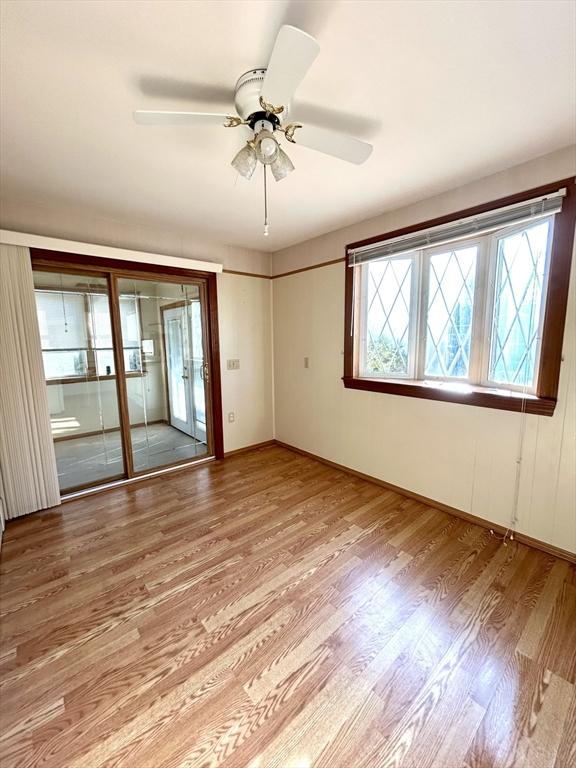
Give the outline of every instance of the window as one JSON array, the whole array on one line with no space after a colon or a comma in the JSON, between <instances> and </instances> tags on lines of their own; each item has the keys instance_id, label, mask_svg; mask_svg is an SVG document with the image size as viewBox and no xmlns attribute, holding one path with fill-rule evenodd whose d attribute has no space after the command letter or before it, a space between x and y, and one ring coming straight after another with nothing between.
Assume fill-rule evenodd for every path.
<instances>
[{"instance_id":1,"label":"window","mask_svg":"<svg viewBox=\"0 0 576 768\"><path fill-rule=\"evenodd\" d=\"M360 321L365 330L361 338L362 375L368 377L403 378L489 384L494 387L513 388L534 392L540 337L539 333L545 272L549 257L553 219L549 217L518 229L447 247L417 251L410 255L370 262L365 265L367 285L360 298ZM481 316L483 306L487 308L488 320Z\"/></svg>"},{"instance_id":2,"label":"window","mask_svg":"<svg viewBox=\"0 0 576 768\"><path fill-rule=\"evenodd\" d=\"M366 278L364 310L362 319L365 329L361 353L364 363L362 367L365 376L410 376L410 358L409 341L414 332L411 328L413 284L413 278L416 270L413 258L399 258L370 264L366 269Z\"/></svg>"},{"instance_id":3,"label":"window","mask_svg":"<svg viewBox=\"0 0 576 768\"><path fill-rule=\"evenodd\" d=\"M553 413L560 370L543 370L543 364L562 350L557 328L563 329L574 224L574 183L568 179L536 198L534 190L518 198L449 217L348 247L347 276L347 310L344 384L348 387L542 413ZM556 303L548 299L553 289L558 294Z\"/></svg>"},{"instance_id":4,"label":"window","mask_svg":"<svg viewBox=\"0 0 576 768\"><path fill-rule=\"evenodd\" d=\"M84 315L84 299L82 294L69 292L36 291L36 302L46 378L59 378L85 376L88 370L87 350L88 346L88 335Z\"/></svg>"},{"instance_id":5,"label":"window","mask_svg":"<svg viewBox=\"0 0 576 768\"><path fill-rule=\"evenodd\" d=\"M549 259L551 234L553 229L553 222L549 220L499 237L495 245L495 271L493 308L491 322L491 342L489 359L488 380L498 385L518 386L527 387L531 392L535 389L536 366L541 340L540 336L542 300L546 269Z\"/></svg>"},{"instance_id":6,"label":"window","mask_svg":"<svg viewBox=\"0 0 576 768\"><path fill-rule=\"evenodd\" d=\"M97 378L115 375L115 370L108 294L88 291L78 291L55 288L38 288L35 293L45 373L47 381L70 381L89 378ZM131 295L120 299L120 311L124 344L124 363L126 372L135 375L144 372L139 340L140 321L138 299Z\"/></svg>"},{"instance_id":7,"label":"window","mask_svg":"<svg viewBox=\"0 0 576 768\"><path fill-rule=\"evenodd\" d=\"M89 298L90 314L96 369L99 376L109 375L115 372L111 325L108 304L108 295L92 294ZM142 366L140 347L140 324L138 298L131 296L119 296L123 344L124 366L127 373L141 372Z\"/></svg>"}]
</instances>

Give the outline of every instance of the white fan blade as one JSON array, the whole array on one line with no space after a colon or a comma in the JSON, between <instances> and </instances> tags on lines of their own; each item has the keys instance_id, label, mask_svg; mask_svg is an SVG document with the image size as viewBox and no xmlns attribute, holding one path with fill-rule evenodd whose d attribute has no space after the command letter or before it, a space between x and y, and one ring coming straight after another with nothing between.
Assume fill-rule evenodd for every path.
<instances>
[{"instance_id":1,"label":"white fan blade","mask_svg":"<svg viewBox=\"0 0 576 768\"><path fill-rule=\"evenodd\" d=\"M373 149L372 145L346 134L319 127L306 125L297 129L294 135L295 143L326 154L357 164L361 164L367 160Z\"/></svg>"},{"instance_id":2,"label":"white fan blade","mask_svg":"<svg viewBox=\"0 0 576 768\"><path fill-rule=\"evenodd\" d=\"M195 124L224 125L229 117L225 114L165 111L158 111L138 110L133 113L135 122L142 125L182 125Z\"/></svg>"},{"instance_id":3,"label":"white fan blade","mask_svg":"<svg viewBox=\"0 0 576 768\"><path fill-rule=\"evenodd\" d=\"M277 106L288 106L296 89L320 51L319 43L311 36L299 29L289 25L283 25L278 33L264 79L261 94L267 103Z\"/></svg>"}]
</instances>

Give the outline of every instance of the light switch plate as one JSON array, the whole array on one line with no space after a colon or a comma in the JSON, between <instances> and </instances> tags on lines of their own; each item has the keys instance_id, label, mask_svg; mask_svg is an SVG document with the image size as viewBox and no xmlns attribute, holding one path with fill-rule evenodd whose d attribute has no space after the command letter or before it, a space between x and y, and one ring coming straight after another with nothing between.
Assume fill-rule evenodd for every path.
<instances>
[{"instance_id":1,"label":"light switch plate","mask_svg":"<svg viewBox=\"0 0 576 768\"><path fill-rule=\"evenodd\" d=\"M228 359L227 362L227 370L236 370L240 369L240 360L238 359Z\"/></svg>"}]
</instances>

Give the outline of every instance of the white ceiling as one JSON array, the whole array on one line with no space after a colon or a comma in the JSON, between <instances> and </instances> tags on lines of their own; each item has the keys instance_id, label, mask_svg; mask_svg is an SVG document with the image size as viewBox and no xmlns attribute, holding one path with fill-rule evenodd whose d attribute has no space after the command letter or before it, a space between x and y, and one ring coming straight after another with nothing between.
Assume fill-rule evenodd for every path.
<instances>
[{"instance_id":1,"label":"white ceiling","mask_svg":"<svg viewBox=\"0 0 576 768\"><path fill-rule=\"evenodd\" d=\"M127 221L144 221L234 245L272 251L500 170L574 142L576 85L575 3L554 0L446 2L345 1L335 2L136 0L2 0L1 181L3 198L77 206ZM375 144L373 156L359 167L288 144L297 171L270 189L271 237L262 237L262 178L238 179L229 162L243 143L242 129L135 126L131 113L134 108L227 111L227 101L209 99L208 85L231 90L242 72L266 64L278 27L288 21L318 37L322 51L299 90L297 102L308 104L303 114L324 116L332 109L332 126L348 129Z\"/></svg>"}]
</instances>

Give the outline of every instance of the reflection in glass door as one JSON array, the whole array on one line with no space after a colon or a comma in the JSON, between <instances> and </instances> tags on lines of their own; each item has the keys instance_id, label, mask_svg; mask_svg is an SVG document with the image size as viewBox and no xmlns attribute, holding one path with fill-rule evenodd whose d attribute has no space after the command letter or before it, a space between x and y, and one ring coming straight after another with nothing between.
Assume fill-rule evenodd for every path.
<instances>
[{"instance_id":1,"label":"reflection in glass door","mask_svg":"<svg viewBox=\"0 0 576 768\"><path fill-rule=\"evenodd\" d=\"M201 303L193 299L188 306L170 307L162 309L167 366L169 421L171 425L192 436L200 442L206 442L207 437L205 395L205 383L206 367L204 362Z\"/></svg>"},{"instance_id":2,"label":"reflection in glass door","mask_svg":"<svg viewBox=\"0 0 576 768\"><path fill-rule=\"evenodd\" d=\"M193 421L191 403L191 391L189 385L189 372L186 360L185 318L180 308L171 308L163 311L163 317L167 370L169 417L169 424L189 435L193 435Z\"/></svg>"},{"instance_id":3,"label":"reflection in glass door","mask_svg":"<svg viewBox=\"0 0 576 768\"><path fill-rule=\"evenodd\" d=\"M119 302L129 307L121 316L127 408L130 427L131 452L134 472L140 473L206 456L212 452L210 428L207 423L206 384L208 373L206 354L206 335L204 286L200 283L185 284L122 277L117 280ZM128 348L134 351L127 355Z\"/></svg>"},{"instance_id":4,"label":"reflection in glass door","mask_svg":"<svg viewBox=\"0 0 576 768\"><path fill-rule=\"evenodd\" d=\"M66 493L123 478L125 474L121 434L121 424L113 362L113 349L108 282L106 277L75 272L34 270L35 297L60 490Z\"/></svg>"},{"instance_id":5,"label":"reflection in glass door","mask_svg":"<svg viewBox=\"0 0 576 768\"><path fill-rule=\"evenodd\" d=\"M61 493L79 491L130 478L156 470L222 454L222 439L218 367L213 380L210 361L217 358L213 347L217 334L215 315L208 311L208 301L215 301L215 277L191 273L181 283L170 275L161 275L161 280L131 264L139 276L132 278L123 264L81 265L65 253L54 257L38 252L32 255L37 314Z\"/></svg>"}]
</instances>

